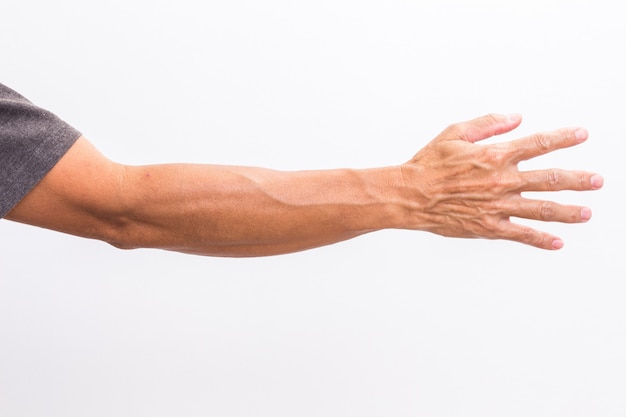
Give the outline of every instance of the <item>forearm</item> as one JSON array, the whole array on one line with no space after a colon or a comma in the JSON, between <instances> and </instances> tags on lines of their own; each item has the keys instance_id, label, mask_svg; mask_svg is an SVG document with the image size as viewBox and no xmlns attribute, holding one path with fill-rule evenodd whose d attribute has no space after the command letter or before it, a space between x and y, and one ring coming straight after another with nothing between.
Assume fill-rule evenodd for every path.
<instances>
[{"instance_id":1,"label":"forearm","mask_svg":"<svg viewBox=\"0 0 626 417\"><path fill-rule=\"evenodd\" d=\"M286 172L258 168L209 165L182 165L161 165L125 168L123 211L120 241L112 243L120 247L152 247L197 254L221 256L258 256L285 253L321 246L352 238L371 231L400 226L402 211L396 203L399 170L395 168Z\"/></svg>"}]
</instances>

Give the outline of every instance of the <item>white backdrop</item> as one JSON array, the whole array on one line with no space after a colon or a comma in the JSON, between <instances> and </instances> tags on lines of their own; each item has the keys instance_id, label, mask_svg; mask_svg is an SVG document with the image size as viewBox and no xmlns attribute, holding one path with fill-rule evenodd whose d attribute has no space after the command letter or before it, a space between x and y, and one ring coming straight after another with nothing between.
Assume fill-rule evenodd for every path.
<instances>
[{"instance_id":1,"label":"white backdrop","mask_svg":"<svg viewBox=\"0 0 626 417\"><path fill-rule=\"evenodd\" d=\"M153 250L120 251L107 245L0 220L0 415L13 417L188 416L626 416L626 264L623 256L625 227L620 205L625 184L623 171L626 26L615 2L607 1L379 1L326 0L211 1L115 0L1 1L0 80L75 125L108 157L123 163L196 162L255 165L280 169L382 166L404 162L448 124L492 112L521 112L525 119L521 127L502 139L579 124L591 131L588 143L535 160L527 166L588 169L605 175L605 189L592 193L560 193L550 196L557 201L591 206L595 217L585 225L540 224L565 239L565 249L548 253L512 242L445 239L428 233L385 231L309 252L259 259L205 258Z\"/></svg>"}]
</instances>

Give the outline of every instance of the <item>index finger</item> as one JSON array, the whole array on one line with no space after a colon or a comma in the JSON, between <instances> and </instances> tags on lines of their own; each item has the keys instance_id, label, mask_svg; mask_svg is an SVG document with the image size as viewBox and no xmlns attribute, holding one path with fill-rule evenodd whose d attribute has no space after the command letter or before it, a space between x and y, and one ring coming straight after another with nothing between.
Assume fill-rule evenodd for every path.
<instances>
[{"instance_id":1,"label":"index finger","mask_svg":"<svg viewBox=\"0 0 626 417\"><path fill-rule=\"evenodd\" d=\"M585 141L588 137L588 133L586 129L582 128L565 128L554 131L539 133L509 142L509 145L513 151L514 158L515 163L531 159L538 156L546 154L553 151L577 145Z\"/></svg>"}]
</instances>

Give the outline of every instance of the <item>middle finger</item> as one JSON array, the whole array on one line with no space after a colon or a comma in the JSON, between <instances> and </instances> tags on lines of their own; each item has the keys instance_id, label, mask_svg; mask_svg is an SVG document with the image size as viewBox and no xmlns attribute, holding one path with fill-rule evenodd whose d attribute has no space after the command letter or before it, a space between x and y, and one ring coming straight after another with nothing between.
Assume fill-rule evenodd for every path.
<instances>
[{"instance_id":1,"label":"middle finger","mask_svg":"<svg viewBox=\"0 0 626 417\"><path fill-rule=\"evenodd\" d=\"M596 188L592 185L591 177L596 174L590 172L556 169L549 169L545 170L538 170L522 172L520 174L523 180L519 191L523 192L536 191L560 191L564 190L581 191L592 190Z\"/></svg>"}]
</instances>

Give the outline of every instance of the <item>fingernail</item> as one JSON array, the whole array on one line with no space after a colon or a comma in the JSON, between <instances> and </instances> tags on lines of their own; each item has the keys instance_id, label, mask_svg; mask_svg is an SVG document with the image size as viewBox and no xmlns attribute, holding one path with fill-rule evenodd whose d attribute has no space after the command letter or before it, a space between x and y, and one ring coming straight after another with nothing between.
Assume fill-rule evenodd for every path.
<instances>
[{"instance_id":1,"label":"fingernail","mask_svg":"<svg viewBox=\"0 0 626 417\"><path fill-rule=\"evenodd\" d=\"M591 209L584 207L586 208L582 208L581 211L580 216L582 221L585 222L589 220L591 218L592 214L592 213Z\"/></svg>"},{"instance_id":2,"label":"fingernail","mask_svg":"<svg viewBox=\"0 0 626 417\"><path fill-rule=\"evenodd\" d=\"M588 138L588 133L586 129L583 128L579 128L575 130L575 136L577 140L582 141Z\"/></svg>"},{"instance_id":3,"label":"fingernail","mask_svg":"<svg viewBox=\"0 0 626 417\"><path fill-rule=\"evenodd\" d=\"M590 182L593 189L598 189L602 187L604 182L603 178L601 175L595 174L590 178Z\"/></svg>"},{"instance_id":4,"label":"fingernail","mask_svg":"<svg viewBox=\"0 0 626 417\"><path fill-rule=\"evenodd\" d=\"M564 242L563 241L559 239L554 239L552 243L552 248L556 250L560 249L564 246Z\"/></svg>"}]
</instances>

